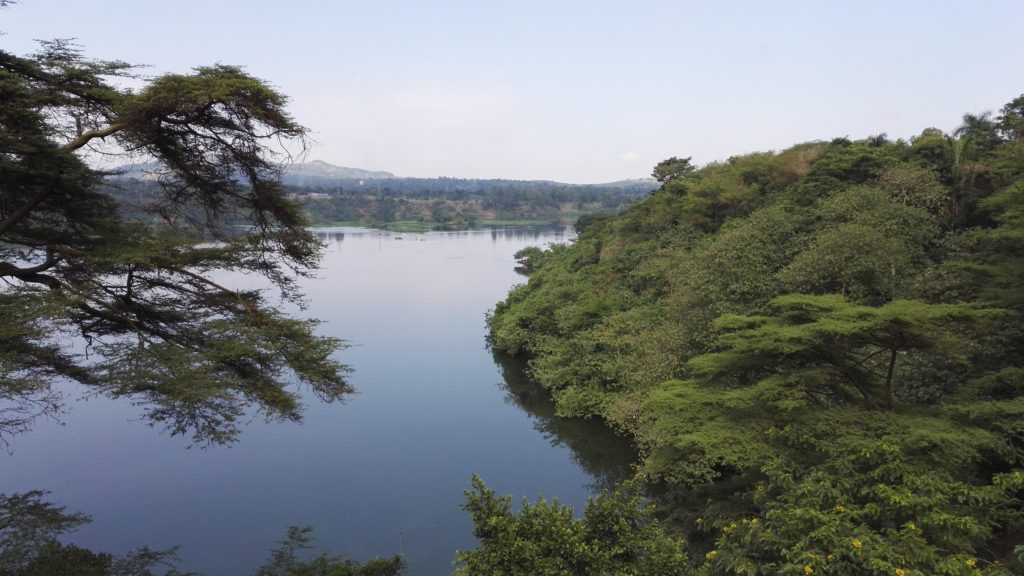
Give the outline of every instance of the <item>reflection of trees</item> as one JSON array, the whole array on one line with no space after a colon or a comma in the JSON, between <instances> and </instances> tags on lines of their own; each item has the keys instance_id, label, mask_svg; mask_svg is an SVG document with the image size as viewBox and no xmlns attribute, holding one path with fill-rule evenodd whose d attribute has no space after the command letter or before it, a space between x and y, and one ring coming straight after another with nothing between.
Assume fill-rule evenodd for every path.
<instances>
[{"instance_id":1,"label":"reflection of trees","mask_svg":"<svg viewBox=\"0 0 1024 576\"><path fill-rule=\"evenodd\" d=\"M557 225L549 225L545 226L511 226L494 228L490 230L490 234L493 241L500 239L511 240L527 240L551 242L563 242L575 237L571 226Z\"/></svg>"},{"instance_id":2,"label":"reflection of trees","mask_svg":"<svg viewBox=\"0 0 1024 576\"><path fill-rule=\"evenodd\" d=\"M317 239L320 241L328 244L342 242L345 237L345 233L341 232L325 231L315 231L314 233Z\"/></svg>"},{"instance_id":3,"label":"reflection of trees","mask_svg":"<svg viewBox=\"0 0 1024 576\"><path fill-rule=\"evenodd\" d=\"M571 449L573 460L596 481L590 487L594 492L610 488L615 484L631 476L637 453L630 441L624 437L616 434L596 419L564 418L555 416L555 408L548 391L527 376L524 362L495 350L493 354L495 362L501 369L505 381L500 385L506 392L506 401L514 404L528 413L534 420L534 428L554 445L565 445Z\"/></svg>"},{"instance_id":4,"label":"reflection of trees","mask_svg":"<svg viewBox=\"0 0 1024 576\"><path fill-rule=\"evenodd\" d=\"M442 231L436 231L432 234L443 234L449 237L466 237L478 235L489 235L492 241L504 240L523 241L534 241L538 244L556 242L560 243L570 241L576 237L571 226L559 225L541 225L539 226L509 226L485 229L473 229ZM370 228L352 227L345 227L344 231L323 227L310 230L319 241L330 244L342 242L348 236L360 236L376 233L388 233Z\"/></svg>"}]
</instances>

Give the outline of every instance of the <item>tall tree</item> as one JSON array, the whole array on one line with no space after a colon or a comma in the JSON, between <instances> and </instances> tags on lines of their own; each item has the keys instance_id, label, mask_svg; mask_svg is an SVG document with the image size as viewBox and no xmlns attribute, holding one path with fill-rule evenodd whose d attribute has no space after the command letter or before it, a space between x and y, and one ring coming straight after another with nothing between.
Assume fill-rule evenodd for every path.
<instances>
[{"instance_id":1,"label":"tall tree","mask_svg":"<svg viewBox=\"0 0 1024 576\"><path fill-rule=\"evenodd\" d=\"M654 168L651 175L659 182L664 183L683 178L695 172L697 168L691 164L691 157L682 158L672 157L658 163Z\"/></svg>"},{"instance_id":2,"label":"tall tree","mask_svg":"<svg viewBox=\"0 0 1024 576\"><path fill-rule=\"evenodd\" d=\"M0 436L27 428L35 417L61 408L51 386L58 377L76 381L113 396L126 396L143 405L149 418L200 443L233 441L238 416L254 405L272 419L300 419L299 397L288 386L301 381L324 400L335 400L351 390L343 379L345 368L331 357L342 342L314 334L315 322L290 317L258 290L234 290L218 279L226 272L262 276L290 302L302 303L294 280L316 267L322 246L304 229L304 216L281 192L280 166L305 145L306 130L285 111L286 97L235 66L202 67L187 75L169 74L150 80L138 91L116 85L133 71L126 63L85 59L71 43L45 42L38 53L23 57L0 51L0 313ZM115 200L99 188L106 174L87 162L96 151L157 161L160 195L144 208L150 219L129 219Z\"/></svg>"}]
</instances>

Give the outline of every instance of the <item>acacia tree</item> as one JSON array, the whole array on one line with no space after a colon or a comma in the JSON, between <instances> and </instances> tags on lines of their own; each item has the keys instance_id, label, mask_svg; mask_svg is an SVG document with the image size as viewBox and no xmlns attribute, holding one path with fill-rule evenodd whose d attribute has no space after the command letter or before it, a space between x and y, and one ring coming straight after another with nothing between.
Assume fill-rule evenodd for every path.
<instances>
[{"instance_id":1,"label":"acacia tree","mask_svg":"<svg viewBox=\"0 0 1024 576\"><path fill-rule=\"evenodd\" d=\"M36 416L58 412L62 403L51 385L60 378L76 381L113 397L128 397L143 406L148 418L200 443L232 441L237 433L236 420L249 406L259 407L269 418L299 420L301 405L290 384L305 383L323 400L335 400L351 390L344 380L345 367L331 358L342 342L314 334L316 322L289 317L260 290L234 290L215 279L221 271L265 277L286 302L302 303L294 281L317 266L322 247L306 229L303 214L281 193L280 170L292 150L304 150L306 130L285 111L286 97L237 67L220 65L156 77L136 91L117 86L118 79L133 77L133 68L122 62L87 60L67 41L44 42L39 53L23 57L0 51L0 267L0 437L27 428ZM100 186L108 175L86 162L98 152L156 160L160 194L142 209L149 218L127 217L124 207Z\"/></svg>"}]
</instances>

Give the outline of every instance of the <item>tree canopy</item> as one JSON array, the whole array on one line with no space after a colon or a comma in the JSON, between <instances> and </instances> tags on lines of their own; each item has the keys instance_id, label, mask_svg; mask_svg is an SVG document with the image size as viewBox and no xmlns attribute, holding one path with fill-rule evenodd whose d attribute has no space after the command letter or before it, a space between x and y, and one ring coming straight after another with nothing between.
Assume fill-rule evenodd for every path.
<instances>
[{"instance_id":1,"label":"tree canopy","mask_svg":"<svg viewBox=\"0 0 1024 576\"><path fill-rule=\"evenodd\" d=\"M302 416L294 384L303 383L322 399L335 400L351 390L344 380L345 368L332 357L343 342L315 334L316 322L288 316L283 305L302 302L294 281L316 267L322 246L305 229L305 216L281 193L280 165L304 149L307 131L286 112L286 97L236 66L217 65L144 80L125 62L89 60L67 41L42 42L39 52L23 57L0 51L0 219L0 364L0 438L29 427L36 416L59 412L62 402L52 386L59 379L71 380L108 395L129 398L143 406L147 418L199 443L228 442L237 436L237 418L254 405L269 418L296 420ZM107 173L95 167L97 159L111 155L158 162L158 194L147 205L127 210L99 188ZM280 305L260 290L234 290L224 279L229 273L261 276L284 297Z\"/></svg>"},{"instance_id":2,"label":"tree canopy","mask_svg":"<svg viewBox=\"0 0 1024 576\"><path fill-rule=\"evenodd\" d=\"M539 498L535 503L524 502L520 510L512 511L512 496L498 497L479 477L474 476L463 507L469 514L474 524L474 534L481 543L475 550L458 552L456 560L459 566L455 574L461 576L500 574L507 576L639 576L651 574L670 576L686 574L685 557L679 541L666 534L652 515L654 509L639 496L639 487L635 482L626 484L589 500L580 519L573 518L573 508Z\"/></svg>"},{"instance_id":3,"label":"tree canopy","mask_svg":"<svg viewBox=\"0 0 1024 576\"><path fill-rule=\"evenodd\" d=\"M634 440L641 457L640 474L653 491L666 529L688 541L691 574L1005 575L1024 571L1024 447L1022 370L1024 292L1021 202L1024 197L1024 145L1020 96L995 113L969 114L952 134L930 127L908 141L875 137L802 143L780 152L748 154L697 168L675 156L654 167L662 188L616 217L587 221L575 243L529 254L530 281L514 289L488 320L495 348L527 358L532 375L550 391L560 415L597 418Z\"/></svg>"}]
</instances>

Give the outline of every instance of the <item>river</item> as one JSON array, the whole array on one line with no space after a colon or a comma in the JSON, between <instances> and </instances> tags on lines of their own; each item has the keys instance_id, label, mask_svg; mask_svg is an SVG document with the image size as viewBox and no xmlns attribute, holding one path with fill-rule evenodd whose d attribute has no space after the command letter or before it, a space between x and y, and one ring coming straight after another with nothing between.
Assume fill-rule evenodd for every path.
<instances>
[{"instance_id":1,"label":"river","mask_svg":"<svg viewBox=\"0 0 1024 576\"><path fill-rule=\"evenodd\" d=\"M628 445L593 422L557 420L545 395L524 376L520 363L494 354L486 347L485 312L524 277L515 274L513 253L525 246L570 241L570 228L520 228L420 234L402 234L354 228L316 229L328 248L317 278L301 281L310 306L302 313L325 321L321 331L351 342L338 358L355 369L350 379L358 392L341 405L307 402L303 424L267 423L256 417L244 426L239 442L228 447L189 448L187 439L169 437L138 419L139 411L128 402L93 397L73 400L61 423L40 422L33 431L13 439L10 454L0 454L0 492L48 489L52 501L92 516L93 521L65 540L94 549L120 553L144 545L159 548L180 545L181 568L212 576L249 576L291 525L314 525L319 549L360 559L404 553L412 576L450 575L454 551L475 546L469 519L459 507L474 472L499 493L532 498L542 494L580 509L595 489L628 473L631 456ZM237 287L249 287L247 278L233 278Z\"/></svg>"}]
</instances>

